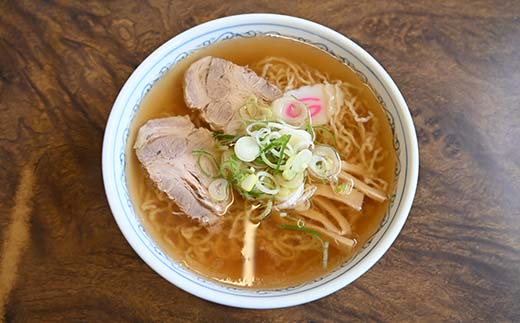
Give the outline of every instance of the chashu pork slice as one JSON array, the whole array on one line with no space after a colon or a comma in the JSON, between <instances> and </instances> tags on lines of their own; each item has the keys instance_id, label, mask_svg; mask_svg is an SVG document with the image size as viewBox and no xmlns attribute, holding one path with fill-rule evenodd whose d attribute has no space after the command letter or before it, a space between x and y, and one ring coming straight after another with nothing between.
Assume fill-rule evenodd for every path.
<instances>
[{"instance_id":1,"label":"chashu pork slice","mask_svg":"<svg viewBox=\"0 0 520 323\"><path fill-rule=\"evenodd\" d=\"M213 224L218 221L220 215L225 213L228 205L226 201L218 202L213 201L209 198L208 187L213 179L203 174L197 164L197 156L193 154L193 150L205 150L218 158L218 153L215 148L215 142L210 131L203 128L196 128L187 116L177 116L150 120L140 128L137 137L134 147L139 160L148 173L152 181L176 203L182 211L190 217L198 220L204 224Z\"/></svg>"},{"instance_id":2,"label":"chashu pork slice","mask_svg":"<svg viewBox=\"0 0 520 323\"><path fill-rule=\"evenodd\" d=\"M207 56L191 64L185 74L184 83L184 96L187 106L194 109L200 110L202 116L211 126L213 130L228 133L233 133L233 121L239 116L239 110L250 96L254 96L268 104L281 96L282 92L276 87L250 69L220 58Z\"/></svg>"}]
</instances>

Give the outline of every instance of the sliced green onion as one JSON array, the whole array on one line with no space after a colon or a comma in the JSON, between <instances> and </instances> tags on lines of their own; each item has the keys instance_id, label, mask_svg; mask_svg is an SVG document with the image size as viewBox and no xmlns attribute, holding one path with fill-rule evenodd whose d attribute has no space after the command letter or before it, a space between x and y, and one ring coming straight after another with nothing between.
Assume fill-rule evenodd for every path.
<instances>
[{"instance_id":1,"label":"sliced green onion","mask_svg":"<svg viewBox=\"0 0 520 323\"><path fill-rule=\"evenodd\" d=\"M223 133L213 132L213 138L217 139L223 145L227 146L233 144L241 136L234 135L230 135Z\"/></svg>"},{"instance_id":2,"label":"sliced green onion","mask_svg":"<svg viewBox=\"0 0 520 323\"><path fill-rule=\"evenodd\" d=\"M322 244L323 247L322 252L322 265L324 269L327 267L328 260L328 256L329 242L327 241L323 241L321 238L321 234L318 232L314 230L304 227L294 226L296 225L281 224L280 227L284 229L288 229L300 231L305 232L311 234L317 238Z\"/></svg>"},{"instance_id":3,"label":"sliced green onion","mask_svg":"<svg viewBox=\"0 0 520 323\"><path fill-rule=\"evenodd\" d=\"M295 151L299 151L303 149L312 147L313 143L311 135L306 131L305 130L297 129L286 128L279 131L281 135L287 135L285 134L291 135L291 139L288 143L293 147Z\"/></svg>"},{"instance_id":4,"label":"sliced green onion","mask_svg":"<svg viewBox=\"0 0 520 323\"><path fill-rule=\"evenodd\" d=\"M258 180L257 176L254 174L250 174L243 179L240 185L241 185L241 187L244 191L249 192L254 188L256 183Z\"/></svg>"},{"instance_id":5,"label":"sliced green onion","mask_svg":"<svg viewBox=\"0 0 520 323\"><path fill-rule=\"evenodd\" d=\"M224 153L222 157L222 161L220 167L221 172L224 176L229 177L233 177L236 173L240 171L239 167L238 162L239 161L234 158L234 154L228 154Z\"/></svg>"},{"instance_id":6,"label":"sliced green onion","mask_svg":"<svg viewBox=\"0 0 520 323\"><path fill-rule=\"evenodd\" d=\"M283 178L289 181L295 178L296 175L302 173L308 166L311 161L312 157L312 153L308 149L304 149L295 156L287 161L285 169L283 172Z\"/></svg>"},{"instance_id":7,"label":"sliced green onion","mask_svg":"<svg viewBox=\"0 0 520 323\"><path fill-rule=\"evenodd\" d=\"M287 134L285 134L276 139L268 144L267 146L263 147L262 152L266 152L271 150L272 148L276 148L281 147L287 144L291 138L291 135Z\"/></svg>"},{"instance_id":8,"label":"sliced green onion","mask_svg":"<svg viewBox=\"0 0 520 323\"><path fill-rule=\"evenodd\" d=\"M266 194L273 195L275 195L279 192L279 188L277 183L274 177L270 173L263 171L259 171L256 175L258 179L258 180L255 184L256 189Z\"/></svg>"},{"instance_id":9,"label":"sliced green onion","mask_svg":"<svg viewBox=\"0 0 520 323\"><path fill-rule=\"evenodd\" d=\"M260 142L261 146L264 147L269 145L274 140L278 139L282 136L279 132L275 131L272 131L264 137L262 139ZM266 129L268 129L267 127Z\"/></svg>"},{"instance_id":10,"label":"sliced green onion","mask_svg":"<svg viewBox=\"0 0 520 323\"><path fill-rule=\"evenodd\" d=\"M312 158L312 154L309 149L304 149L298 153L295 157L292 163L291 168L298 173L300 173L304 171L308 166Z\"/></svg>"},{"instance_id":11,"label":"sliced green onion","mask_svg":"<svg viewBox=\"0 0 520 323\"><path fill-rule=\"evenodd\" d=\"M260 154L262 161L268 166L278 171L283 170L283 162L286 157L286 151L288 143L291 137L290 135L283 135L271 142L265 146L262 147ZM270 157L276 160L273 160L270 159L269 155L273 155ZM272 133L267 138L274 134Z\"/></svg>"},{"instance_id":12,"label":"sliced green onion","mask_svg":"<svg viewBox=\"0 0 520 323\"><path fill-rule=\"evenodd\" d=\"M316 133L313 126L312 127L312 123L313 122L309 121L313 119L309 118L306 124L305 131L306 131L311 135L312 141L315 141L316 137Z\"/></svg>"},{"instance_id":13,"label":"sliced green onion","mask_svg":"<svg viewBox=\"0 0 520 323\"><path fill-rule=\"evenodd\" d=\"M277 209L289 209L293 208L297 205L301 198L304 192L304 184L301 184L298 188L291 190L288 189L284 187L282 187L280 191L284 193L283 194L281 193L277 194L276 199L281 202L277 206L276 204Z\"/></svg>"},{"instance_id":14,"label":"sliced green onion","mask_svg":"<svg viewBox=\"0 0 520 323\"><path fill-rule=\"evenodd\" d=\"M280 186L285 187L291 189L295 189L299 187L304 182L305 178L304 172L301 172L297 174L290 180L285 180L282 176L278 175L275 177L280 185Z\"/></svg>"},{"instance_id":15,"label":"sliced green onion","mask_svg":"<svg viewBox=\"0 0 520 323\"><path fill-rule=\"evenodd\" d=\"M292 195L293 194L294 194L292 189L285 187L280 187L279 191L276 195L276 199L279 200L284 201L291 197Z\"/></svg>"},{"instance_id":16,"label":"sliced green onion","mask_svg":"<svg viewBox=\"0 0 520 323\"><path fill-rule=\"evenodd\" d=\"M265 122L257 121L258 122L253 122L246 126L246 133L251 136L253 136L257 135L261 132L266 134L264 136L270 133L271 131L270 129Z\"/></svg>"},{"instance_id":17,"label":"sliced green onion","mask_svg":"<svg viewBox=\"0 0 520 323\"><path fill-rule=\"evenodd\" d=\"M291 164L293 159L290 158L287 163L285 168L283 171L282 175L285 180L288 181L292 181L298 174L295 170L287 166L291 166L289 165Z\"/></svg>"},{"instance_id":18,"label":"sliced green onion","mask_svg":"<svg viewBox=\"0 0 520 323\"><path fill-rule=\"evenodd\" d=\"M260 146L263 146L270 142L270 138L272 134L269 128L262 128L260 129L255 131L249 132L248 133L251 137L255 138L255 139Z\"/></svg>"},{"instance_id":19,"label":"sliced green onion","mask_svg":"<svg viewBox=\"0 0 520 323\"><path fill-rule=\"evenodd\" d=\"M249 213L249 217L251 221L258 222L263 220L264 219L271 213L272 209L272 202L270 199L265 206L265 207L261 213L257 216L253 217L251 217L252 210L253 211L260 207L260 205L254 206L250 209Z\"/></svg>"},{"instance_id":20,"label":"sliced green onion","mask_svg":"<svg viewBox=\"0 0 520 323\"><path fill-rule=\"evenodd\" d=\"M266 195L264 193L253 190L249 192L243 191L242 190L238 192L248 201L254 202L263 201L264 201L270 198Z\"/></svg>"},{"instance_id":21,"label":"sliced green onion","mask_svg":"<svg viewBox=\"0 0 520 323\"><path fill-rule=\"evenodd\" d=\"M208 188L209 195L212 200L217 202L221 202L225 200L229 197L229 184L227 180L222 178L220 178L211 182Z\"/></svg>"},{"instance_id":22,"label":"sliced green onion","mask_svg":"<svg viewBox=\"0 0 520 323\"><path fill-rule=\"evenodd\" d=\"M253 137L248 136L244 136L237 140L234 147L234 151L237 157L241 160L247 162L251 162L255 160L259 156L260 152L260 148L256 141Z\"/></svg>"},{"instance_id":23,"label":"sliced green onion","mask_svg":"<svg viewBox=\"0 0 520 323\"><path fill-rule=\"evenodd\" d=\"M236 135L224 134L216 132L213 132L212 137L218 140L229 141L233 140L233 141L239 138L241 136Z\"/></svg>"},{"instance_id":24,"label":"sliced green onion","mask_svg":"<svg viewBox=\"0 0 520 323\"><path fill-rule=\"evenodd\" d=\"M276 169L277 167L277 163L274 163L270 160L269 159L265 153L261 153L260 155L261 159L265 164L271 168ZM280 169L282 170L285 168L282 166L280 166Z\"/></svg>"},{"instance_id":25,"label":"sliced green onion","mask_svg":"<svg viewBox=\"0 0 520 323\"><path fill-rule=\"evenodd\" d=\"M337 151L333 148L329 146L323 145L318 145L314 148L311 161L309 167L311 174L315 177L319 179L327 179L331 177L336 176L341 170L341 160L339 155Z\"/></svg>"},{"instance_id":26,"label":"sliced green onion","mask_svg":"<svg viewBox=\"0 0 520 323\"><path fill-rule=\"evenodd\" d=\"M191 154L198 156L197 161L197 166L204 175L208 177L215 178L219 176L219 170L218 163L216 159L213 154L205 150L193 150ZM209 164L204 164L204 161L209 161ZM210 167L213 170L209 170Z\"/></svg>"},{"instance_id":27,"label":"sliced green onion","mask_svg":"<svg viewBox=\"0 0 520 323\"><path fill-rule=\"evenodd\" d=\"M237 158L235 154L230 151L224 153L222 158L223 160L221 164L220 169L221 174L229 180L234 184L239 185L244 177L248 175L249 171L245 164Z\"/></svg>"},{"instance_id":28,"label":"sliced green onion","mask_svg":"<svg viewBox=\"0 0 520 323\"><path fill-rule=\"evenodd\" d=\"M287 138L283 140L282 143L280 150L280 154L276 168L277 171L280 170L281 165L283 160L285 150L289 141L291 137L290 135L284 138ZM283 138L284 136L280 137Z\"/></svg>"},{"instance_id":29,"label":"sliced green onion","mask_svg":"<svg viewBox=\"0 0 520 323\"><path fill-rule=\"evenodd\" d=\"M280 224L281 228L295 230L304 232L320 237L321 235L320 233L314 230L304 227L299 227L295 225L284 224Z\"/></svg>"},{"instance_id":30,"label":"sliced green onion","mask_svg":"<svg viewBox=\"0 0 520 323\"><path fill-rule=\"evenodd\" d=\"M343 183L335 186L334 189L335 192L341 195L349 195L352 191L354 187L354 182L352 178L351 178L349 183Z\"/></svg>"}]
</instances>

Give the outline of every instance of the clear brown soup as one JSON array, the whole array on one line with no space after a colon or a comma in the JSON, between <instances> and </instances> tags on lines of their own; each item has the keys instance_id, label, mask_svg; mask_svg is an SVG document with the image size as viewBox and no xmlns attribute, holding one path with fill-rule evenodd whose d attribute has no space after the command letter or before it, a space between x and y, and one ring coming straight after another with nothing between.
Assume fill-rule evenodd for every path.
<instances>
[{"instance_id":1,"label":"clear brown soup","mask_svg":"<svg viewBox=\"0 0 520 323\"><path fill-rule=\"evenodd\" d=\"M201 228L199 223L175 212L176 208L163 194L157 193L137 159L133 147L138 129L146 122L151 119L175 115L191 115L196 125L204 125L185 105L182 90L184 72L190 64L199 58L209 55L223 58L240 65L252 66L258 61L268 56L278 56L319 70L329 75L331 79L338 79L351 83L355 88L354 92L366 105L380 122L377 138L386 153L379 176L390 184L387 192L393 192L395 156L392 144L392 134L384 112L373 93L360 79L355 72L322 50L303 43L283 38L267 37L255 37L223 41L196 52L172 67L153 87L143 100L131 127L127 150L127 177L129 190L135 209L150 236L171 258L204 277L237 286L242 284L242 260L240 240L228 239L235 222L232 218L243 214L241 207L234 207L223 218L229 217L224 224L213 228ZM366 198L361 212L342 209L352 226L357 245L349 251L331 241L327 268L322 268L322 249L298 250L297 244L312 238L299 231L282 230L277 222L271 219L264 220L257 230L255 276L254 288L269 289L293 286L319 277L333 270L353 256L359 249L377 230L385 214L388 202L378 203ZM295 247L290 259L273 259L273 255L265 251L272 247L272 238L283 234L287 243L294 243ZM198 246L208 249L208 242L198 245L191 245L189 240L203 241L207 237L211 237L211 250L197 250ZM149 205L160 206L151 213ZM158 201L150 203L150 196ZM239 224L238 230L244 230Z\"/></svg>"}]
</instances>

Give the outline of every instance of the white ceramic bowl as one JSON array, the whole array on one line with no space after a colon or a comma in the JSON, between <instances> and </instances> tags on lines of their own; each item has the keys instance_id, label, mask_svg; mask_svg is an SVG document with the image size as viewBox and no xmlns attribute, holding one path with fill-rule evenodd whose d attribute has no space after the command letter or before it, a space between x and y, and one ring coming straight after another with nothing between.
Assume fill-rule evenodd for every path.
<instances>
[{"instance_id":1,"label":"white ceramic bowl","mask_svg":"<svg viewBox=\"0 0 520 323\"><path fill-rule=\"evenodd\" d=\"M176 36L157 49L143 61L124 85L113 106L105 131L102 164L105 189L112 212L124 236L141 258L160 275L183 290L207 300L226 305L247 308L277 308L306 303L328 295L344 287L359 277L378 261L391 245L404 225L413 201L418 177L418 153L416 133L408 107L394 82L377 61L359 46L344 36L322 25L294 17L269 14L249 14L222 18L199 25ZM366 243L355 257L327 275L301 285L279 290L247 290L229 287L203 278L189 271L166 256L151 239L142 226L129 197L125 174L125 150L129 127L142 99L161 75L177 62L195 51L210 44L238 37L254 37L266 34L283 35L301 40L325 50L355 70L373 89L385 109L394 133L394 141L398 159L396 188L384 221L375 235Z\"/></svg>"}]
</instances>

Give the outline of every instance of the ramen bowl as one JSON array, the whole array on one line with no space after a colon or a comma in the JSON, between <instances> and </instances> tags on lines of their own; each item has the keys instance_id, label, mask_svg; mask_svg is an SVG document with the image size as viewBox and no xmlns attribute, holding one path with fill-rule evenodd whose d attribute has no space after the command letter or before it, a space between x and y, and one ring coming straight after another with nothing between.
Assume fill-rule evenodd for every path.
<instances>
[{"instance_id":1,"label":"ramen bowl","mask_svg":"<svg viewBox=\"0 0 520 323\"><path fill-rule=\"evenodd\" d=\"M417 140L412 119L406 103L394 82L377 61L364 50L346 37L322 25L295 17L267 14L249 14L222 18L199 25L176 36L151 53L132 74L121 90L113 106L105 131L102 162L104 183L107 196L114 217L124 236L135 251L157 273L176 286L194 295L213 302L231 306L247 308L275 308L291 306L312 301L330 294L348 285L372 267L390 247L397 237L407 218L415 194L418 172L418 155ZM143 226L130 198L125 172L127 144L130 126L143 98L161 76L178 62L204 47L220 42L243 37L251 38L267 35L284 36L304 42L327 52L354 70L363 81L371 88L384 110L393 133L393 141L397 159L394 188L386 214L378 230L360 249L358 253L352 258L322 277L288 288L270 290L237 288L204 278L171 259L156 245Z\"/></svg>"}]
</instances>

